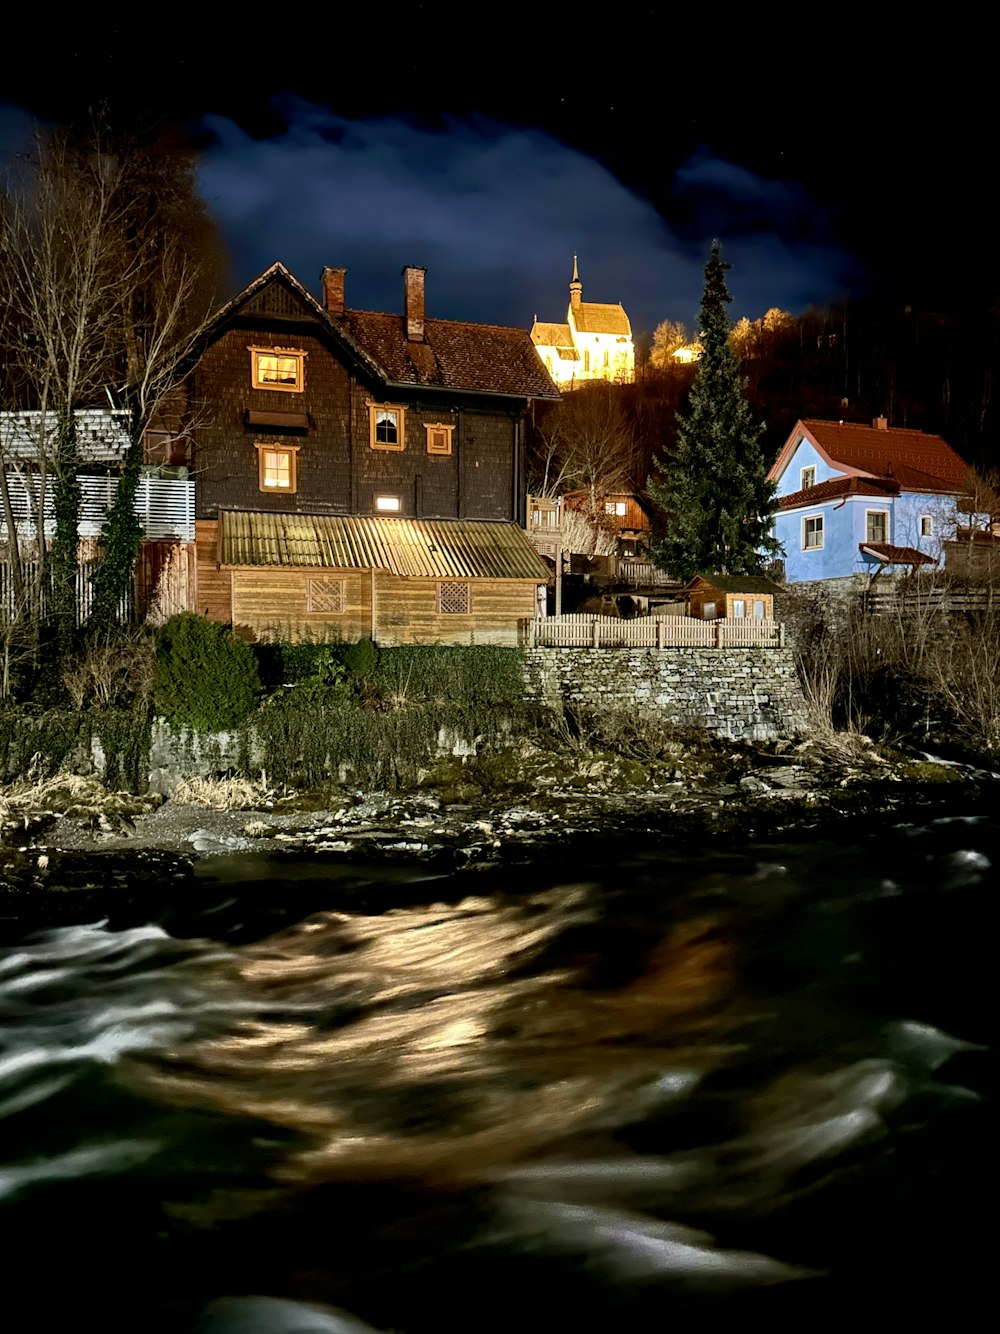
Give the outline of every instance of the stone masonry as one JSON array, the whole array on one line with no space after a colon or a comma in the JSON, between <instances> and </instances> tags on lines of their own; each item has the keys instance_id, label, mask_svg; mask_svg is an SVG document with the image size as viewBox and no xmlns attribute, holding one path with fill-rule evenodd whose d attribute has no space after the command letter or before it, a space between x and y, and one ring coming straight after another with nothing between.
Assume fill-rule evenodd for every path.
<instances>
[{"instance_id":1,"label":"stone masonry","mask_svg":"<svg viewBox=\"0 0 1000 1334\"><path fill-rule=\"evenodd\" d=\"M529 697L578 708L624 708L659 714L680 725L697 725L731 739L770 740L796 735L807 730L806 708L791 649L770 648L694 648L638 649L538 648L525 653Z\"/></svg>"}]
</instances>

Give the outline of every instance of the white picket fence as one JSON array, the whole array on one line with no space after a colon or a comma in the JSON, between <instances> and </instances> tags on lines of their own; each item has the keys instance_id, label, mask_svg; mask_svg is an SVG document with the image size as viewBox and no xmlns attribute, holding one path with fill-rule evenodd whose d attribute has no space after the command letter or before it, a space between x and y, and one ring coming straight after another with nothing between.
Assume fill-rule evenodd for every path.
<instances>
[{"instance_id":1,"label":"white picket fence","mask_svg":"<svg viewBox=\"0 0 1000 1334\"><path fill-rule=\"evenodd\" d=\"M741 618L726 618L703 620L686 617L644 617L628 620L597 615L573 614L523 621L522 626L522 642L528 647L654 648L699 647L719 649L741 647L783 648L785 641L785 627L771 619Z\"/></svg>"}]
</instances>

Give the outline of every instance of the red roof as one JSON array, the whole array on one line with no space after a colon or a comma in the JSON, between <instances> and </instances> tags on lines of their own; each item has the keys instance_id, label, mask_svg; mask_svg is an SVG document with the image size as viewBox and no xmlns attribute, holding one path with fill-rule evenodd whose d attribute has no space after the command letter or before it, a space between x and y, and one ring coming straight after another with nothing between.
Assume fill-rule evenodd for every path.
<instances>
[{"instance_id":1,"label":"red roof","mask_svg":"<svg viewBox=\"0 0 1000 1334\"><path fill-rule=\"evenodd\" d=\"M859 549L863 552L871 554L884 563L897 565L936 564L934 558L912 547L901 547L886 543L859 543Z\"/></svg>"},{"instance_id":2,"label":"red roof","mask_svg":"<svg viewBox=\"0 0 1000 1334\"><path fill-rule=\"evenodd\" d=\"M779 509L784 510L816 504L853 495L891 496L899 494L900 486L897 480L886 478L862 478L855 476L830 479L800 491L779 498Z\"/></svg>"},{"instance_id":3,"label":"red roof","mask_svg":"<svg viewBox=\"0 0 1000 1334\"><path fill-rule=\"evenodd\" d=\"M377 363L388 381L393 384L438 387L533 398L559 398L527 332L508 327L430 318L424 320L424 343L408 342L403 315L348 309L334 321L371 360Z\"/></svg>"},{"instance_id":4,"label":"red roof","mask_svg":"<svg viewBox=\"0 0 1000 1334\"><path fill-rule=\"evenodd\" d=\"M904 428L874 426L857 423L804 419L799 421L771 471L771 478L780 478L802 436L810 440L830 465L848 474L895 479L907 490L953 493L962 489L970 468L942 437Z\"/></svg>"}]
</instances>

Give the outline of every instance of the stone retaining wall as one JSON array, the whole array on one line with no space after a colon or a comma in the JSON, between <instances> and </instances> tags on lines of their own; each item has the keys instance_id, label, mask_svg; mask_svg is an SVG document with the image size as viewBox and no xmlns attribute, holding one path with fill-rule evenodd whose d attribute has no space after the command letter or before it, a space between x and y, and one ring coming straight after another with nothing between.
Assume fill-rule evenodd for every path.
<instances>
[{"instance_id":1,"label":"stone retaining wall","mask_svg":"<svg viewBox=\"0 0 1000 1334\"><path fill-rule=\"evenodd\" d=\"M794 735L807 730L806 708L791 649L730 648L719 650L702 648L634 649L538 648L525 653L529 697L575 707L622 707L661 714L681 725L698 725L731 739L770 740Z\"/></svg>"}]
</instances>

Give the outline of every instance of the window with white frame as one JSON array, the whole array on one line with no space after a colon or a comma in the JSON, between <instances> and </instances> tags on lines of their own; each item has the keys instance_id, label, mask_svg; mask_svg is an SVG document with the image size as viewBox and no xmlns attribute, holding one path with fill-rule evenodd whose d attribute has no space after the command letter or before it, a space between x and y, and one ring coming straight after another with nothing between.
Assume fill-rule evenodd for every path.
<instances>
[{"instance_id":1,"label":"window with white frame","mask_svg":"<svg viewBox=\"0 0 1000 1334\"><path fill-rule=\"evenodd\" d=\"M933 537L934 533L933 515L924 514L920 516L920 536L923 538Z\"/></svg>"},{"instance_id":2,"label":"window with white frame","mask_svg":"<svg viewBox=\"0 0 1000 1334\"><path fill-rule=\"evenodd\" d=\"M802 550L813 550L822 549L824 545L824 516L821 514L804 517L802 521Z\"/></svg>"},{"instance_id":3,"label":"window with white frame","mask_svg":"<svg viewBox=\"0 0 1000 1334\"><path fill-rule=\"evenodd\" d=\"M760 600L755 600L753 604L753 614L755 619L764 619L764 603Z\"/></svg>"},{"instance_id":4,"label":"window with white frame","mask_svg":"<svg viewBox=\"0 0 1000 1334\"><path fill-rule=\"evenodd\" d=\"M876 511L868 510L866 514L866 543L887 543L889 534L888 511Z\"/></svg>"},{"instance_id":5,"label":"window with white frame","mask_svg":"<svg viewBox=\"0 0 1000 1334\"><path fill-rule=\"evenodd\" d=\"M732 613L734 618L745 618L746 614L746 604L744 600L741 599L733 601L732 608Z\"/></svg>"},{"instance_id":6,"label":"window with white frame","mask_svg":"<svg viewBox=\"0 0 1000 1334\"><path fill-rule=\"evenodd\" d=\"M374 507L376 513L387 514L397 514L401 513L401 499L398 495L380 494L375 497Z\"/></svg>"},{"instance_id":7,"label":"window with white frame","mask_svg":"<svg viewBox=\"0 0 1000 1334\"><path fill-rule=\"evenodd\" d=\"M468 614L471 610L471 589L467 582L447 581L437 584L437 612L448 614Z\"/></svg>"},{"instance_id":8,"label":"window with white frame","mask_svg":"<svg viewBox=\"0 0 1000 1334\"><path fill-rule=\"evenodd\" d=\"M800 490L806 490L816 486L816 469L814 465L802 467L800 475Z\"/></svg>"}]
</instances>

